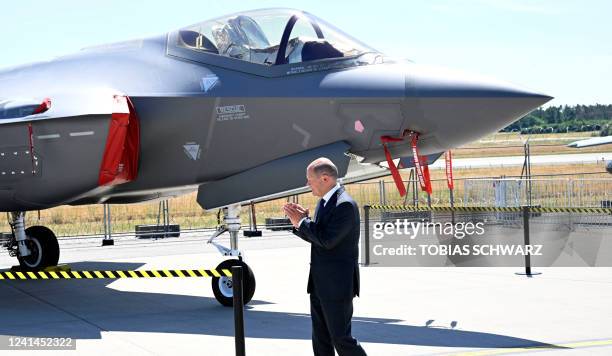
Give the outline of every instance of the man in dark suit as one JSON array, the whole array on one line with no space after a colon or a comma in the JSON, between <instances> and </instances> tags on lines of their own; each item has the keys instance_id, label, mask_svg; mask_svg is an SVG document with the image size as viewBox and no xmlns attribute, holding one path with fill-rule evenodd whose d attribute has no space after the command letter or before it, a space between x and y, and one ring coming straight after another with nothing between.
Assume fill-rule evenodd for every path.
<instances>
[{"instance_id":1,"label":"man in dark suit","mask_svg":"<svg viewBox=\"0 0 612 356\"><path fill-rule=\"evenodd\" d=\"M294 226L293 233L311 244L311 259L307 290L310 295L313 351L316 356L334 356L334 347L339 355L367 355L359 343L351 334L351 321L353 310L352 299L359 294L358 244L360 232L359 210L357 204L337 181L338 171L335 165L327 158L319 158L311 163L306 170L308 184L312 190L313 195L321 197L317 206L314 219L309 218L309 211L297 204L289 203L284 206L284 210Z\"/></svg>"}]
</instances>

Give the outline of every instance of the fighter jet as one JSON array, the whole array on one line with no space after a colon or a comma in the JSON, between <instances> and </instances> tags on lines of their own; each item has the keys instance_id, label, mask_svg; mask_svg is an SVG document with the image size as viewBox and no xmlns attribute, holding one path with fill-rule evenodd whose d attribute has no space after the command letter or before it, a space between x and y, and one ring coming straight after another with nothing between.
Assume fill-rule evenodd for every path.
<instances>
[{"instance_id":1,"label":"fighter jet","mask_svg":"<svg viewBox=\"0 0 612 356\"><path fill-rule=\"evenodd\" d=\"M567 147L576 148L580 148L597 146L602 145L612 144L612 136L604 136L600 137L595 137L587 139L579 140L568 144ZM612 161L608 161L606 165L606 171L612 175Z\"/></svg>"},{"instance_id":2,"label":"fighter jet","mask_svg":"<svg viewBox=\"0 0 612 356\"><path fill-rule=\"evenodd\" d=\"M612 144L612 136L604 136L600 137L594 137L592 138L575 141L567 145L567 147L578 148L590 147L595 146L610 144Z\"/></svg>"},{"instance_id":3,"label":"fighter jet","mask_svg":"<svg viewBox=\"0 0 612 356\"><path fill-rule=\"evenodd\" d=\"M242 253L238 248L239 205L279 197L305 190L305 166L320 155L333 159L346 183L380 175L377 164L420 155L436 158L445 151L498 131L552 98L501 81L391 58L307 12L289 9L265 9L227 15L153 37L93 47L49 61L10 68L0 72L0 211L9 212L12 230L4 245L26 270L58 264L59 248L54 232L43 226L25 226L25 212L63 205L126 204L176 196L198 190L197 201L205 209L223 208L223 223L209 241L229 230L230 248L214 243L225 256L232 256L218 267L244 264ZM223 305L231 305L231 281L223 277L212 280L216 297ZM246 302L252 297L256 283L251 269L247 269Z\"/></svg>"}]
</instances>

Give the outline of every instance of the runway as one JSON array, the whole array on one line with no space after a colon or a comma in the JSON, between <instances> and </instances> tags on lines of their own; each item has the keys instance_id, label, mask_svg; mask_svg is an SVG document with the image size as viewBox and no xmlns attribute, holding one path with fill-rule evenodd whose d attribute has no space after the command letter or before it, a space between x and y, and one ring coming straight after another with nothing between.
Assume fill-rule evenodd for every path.
<instances>
[{"instance_id":1,"label":"runway","mask_svg":"<svg viewBox=\"0 0 612 356\"><path fill-rule=\"evenodd\" d=\"M544 274L531 278L515 275L519 268L388 268L361 267L362 294L355 299L353 334L361 341L369 355L473 355L530 354L604 355L612 352L612 333L608 325L612 317L612 268L560 268L536 269ZM89 355L107 355L113 353L124 355L233 355L234 350L232 309L220 306L214 298L208 278L182 278L178 279L61 280L39 281L0 281L1 316L0 335L67 337L76 338L76 351L44 351L44 354ZM246 350L248 355L311 355L309 306L306 291L309 255L309 245L286 232L266 232L263 238L241 238L240 243L257 278L257 288L254 299L245 312ZM174 269L213 268L223 259L212 246L205 244L205 235L199 234L155 241L118 238L114 247L99 247L100 239L61 239L61 263L70 263L74 269ZM17 262L4 253L0 257L0 267L6 268Z\"/></svg>"},{"instance_id":2,"label":"runway","mask_svg":"<svg viewBox=\"0 0 612 356\"><path fill-rule=\"evenodd\" d=\"M531 165L540 165L544 164L549 165L578 163L587 164L592 164L606 162L612 160L612 152L603 152L599 153L580 153L553 155L539 155L531 156ZM522 166L525 160L525 156L502 156L500 157L457 158L453 158L453 168L466 168L501 167ZM445 168L444 156L429 167L434 168Z\"/></svg>"}]
</instances>

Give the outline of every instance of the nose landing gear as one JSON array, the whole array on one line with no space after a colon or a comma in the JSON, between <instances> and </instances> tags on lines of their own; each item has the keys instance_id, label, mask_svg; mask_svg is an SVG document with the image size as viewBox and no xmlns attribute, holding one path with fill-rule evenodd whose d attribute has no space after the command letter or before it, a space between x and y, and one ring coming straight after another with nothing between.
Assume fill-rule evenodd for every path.
<instances>
[{"instance_id":1,"label":"nose landing gear","mask_svg":"<svg viewBox=\"0 0 612 356\"><path fill-rule=\"evenodd\" d=\"M217 270L222 269L230 269L234 266L242 266L244 271L243 274L244 282L243 280L244 303L247 304L252 298L255 291L256 283L254 274L250 267L243 261L243 254L238 248L238 243L239 231L241 226L240 219L240 205L236 204L223 208L223 223L219 222L219 226L208 242L214 245L223 256L235 256L239 259L229 259L222 262L217 266ZM215 297L219 303L225 306L233 306L233 285L231 277L212 277L212 287ZM229 232L230 236L230 249L214 241L219 236L225 232Z\"/></svg>"},{"instance_id":2,"label":"nose landing gear","mask_svg":"<svg viewBox=\"0 0 612 356\"><path fill-rule=\"evenodd\" d=\"M254 294L256 285L255 278L252 270L246 263L241 260L229 259L222 262L217 266L217 270L226 269L230 270L234 266L243 266L243 292L244 294L243 299L245 304L251 300ZM212 277L212 287L215 297L221 305L231 307L233 304L233 284L232 277L227 277L224 276L220 277Z\"/></svg>"}]
</instances>

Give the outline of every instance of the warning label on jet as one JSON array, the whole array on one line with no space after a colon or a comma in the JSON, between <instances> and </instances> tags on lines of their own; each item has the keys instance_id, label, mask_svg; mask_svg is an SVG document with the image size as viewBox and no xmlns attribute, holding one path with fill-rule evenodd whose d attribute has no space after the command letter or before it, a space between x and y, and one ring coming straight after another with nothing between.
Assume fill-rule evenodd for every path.
<instances>
[{"instance_id":1,"label":"warning label on jet","mask_svg":"<svg viewBox=\"0 0 612 356\"><path fill-rule=\"evenodd\" d=\"M232 105L226 106L216 107L216 121L227 121L248 119L250 118L246 111L245 105Z\"/></svg>"}]
</instances>

